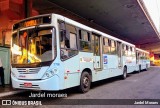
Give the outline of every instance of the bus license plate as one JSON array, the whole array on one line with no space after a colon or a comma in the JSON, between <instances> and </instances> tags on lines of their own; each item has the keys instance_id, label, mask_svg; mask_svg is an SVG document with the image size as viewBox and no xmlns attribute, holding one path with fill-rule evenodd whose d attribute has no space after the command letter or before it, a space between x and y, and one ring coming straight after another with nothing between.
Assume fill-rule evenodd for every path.
<instances>
[{"instance_id":1,"label":"bus license plate","mask_svg":"<svg viewBox=\"0 0 160 108\"><path fill-rule=\"evenodd\" d=\"M32 83L24 83L24 87L32 87Z\"/></svg>"}]
</instances>

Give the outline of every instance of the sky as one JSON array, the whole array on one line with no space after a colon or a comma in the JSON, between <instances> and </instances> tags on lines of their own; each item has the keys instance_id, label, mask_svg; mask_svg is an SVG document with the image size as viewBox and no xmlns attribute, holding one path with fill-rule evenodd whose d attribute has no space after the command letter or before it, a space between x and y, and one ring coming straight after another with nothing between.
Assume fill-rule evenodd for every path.
<instances>
[{"instance_id":1,"label":"sky","mask_svg":"<svg viewBox=\"0 0 160 108\"><path fill-rule=\"evenodd\" d=\"M144 3L153 21L156 27L160 34L160 0L143 0Z\"/></svg>"}]
</instances>

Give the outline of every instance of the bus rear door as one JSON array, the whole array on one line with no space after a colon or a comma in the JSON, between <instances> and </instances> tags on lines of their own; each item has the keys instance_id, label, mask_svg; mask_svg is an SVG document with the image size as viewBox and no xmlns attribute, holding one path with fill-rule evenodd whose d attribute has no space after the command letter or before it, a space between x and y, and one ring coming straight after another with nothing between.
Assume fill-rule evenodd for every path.
<instances>
[{"instance_id":1,"label":"bus rear door","mask_svg":"<svg viewBox=\"0 0 160 108\"><path fill-rule=\"evenodd\" d=\"M92 37L92 42L93 46L92 47L94 52L93 55L94 53L93 58L94 62L93 63L95 71L96 70L101 69L101 64L102 66L101 59L101 54L100 41L100 35L94 34L93 32Z\"/></svg>"}]
</instances>

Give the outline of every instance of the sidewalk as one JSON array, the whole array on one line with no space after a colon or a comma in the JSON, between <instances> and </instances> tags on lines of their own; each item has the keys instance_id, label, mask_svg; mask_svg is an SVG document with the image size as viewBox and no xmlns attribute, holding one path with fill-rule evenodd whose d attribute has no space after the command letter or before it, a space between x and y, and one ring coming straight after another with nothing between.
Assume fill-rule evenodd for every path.
<instances>
[{"instance_id":1,"label":"sidewalk","mask_svg":"<svg viewBox=\"0 0 160 108\"><path fill-rule=\"evenodd\" d=\"M0 98L6 96L13 95L19 93L24 92L24 90L15 90L10 86L12 85L5 85L5 87L2 87L0 84Z\"/></svg>"}]
</instances>

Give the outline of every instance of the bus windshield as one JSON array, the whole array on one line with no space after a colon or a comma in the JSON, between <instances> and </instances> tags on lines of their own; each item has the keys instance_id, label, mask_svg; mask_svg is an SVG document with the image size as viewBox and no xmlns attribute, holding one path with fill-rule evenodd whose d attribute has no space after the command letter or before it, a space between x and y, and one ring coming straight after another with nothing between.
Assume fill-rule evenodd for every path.
<instances>
[{"instance_id":1,"label":"bus windshield","mask_svg":"<svg viewBox=\"0 0 160 108\"><path fill-rule=\"evenodd\" d=\"M53 60L54 56L54 51L51 50L56 48L51 48L55 46L55 45L53 46L55 39L52 39L53 29L51 28L46 29L43 28L39 29L30 29L17 32L12 35L12 64L25 64L36 63L45 62Z\"/></svg>"}]
</instances>

